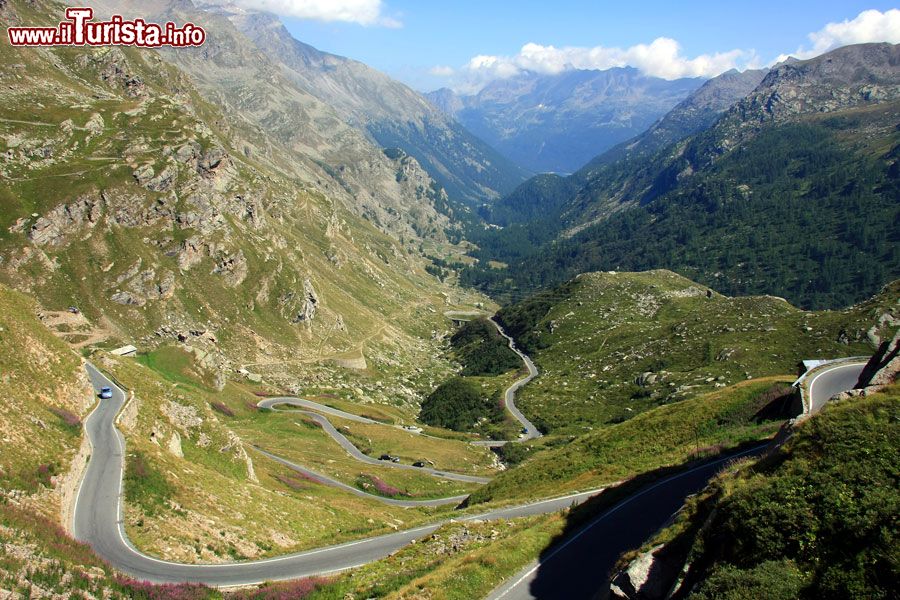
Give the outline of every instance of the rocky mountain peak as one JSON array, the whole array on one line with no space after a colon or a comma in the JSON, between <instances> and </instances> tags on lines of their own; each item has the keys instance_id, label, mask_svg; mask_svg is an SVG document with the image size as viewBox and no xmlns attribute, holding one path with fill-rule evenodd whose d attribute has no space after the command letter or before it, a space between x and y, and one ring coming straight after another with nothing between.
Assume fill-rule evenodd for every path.
<instances>
[{"instance_id":1,"label":"rocky mountain peak","mask_svg":"<svg viewBox=\"0 0 900 600\"><path fill-rule=\"evenodd\" d=\"M772 69L761 82L757 89L742 102L738 108L745 115L753 113L760 119L782 119L796 114L830 112L864 104L884 102L900 97L900 45L881 43L846 46L808 60L783 62Z\"/></svg>"}]
</instances>

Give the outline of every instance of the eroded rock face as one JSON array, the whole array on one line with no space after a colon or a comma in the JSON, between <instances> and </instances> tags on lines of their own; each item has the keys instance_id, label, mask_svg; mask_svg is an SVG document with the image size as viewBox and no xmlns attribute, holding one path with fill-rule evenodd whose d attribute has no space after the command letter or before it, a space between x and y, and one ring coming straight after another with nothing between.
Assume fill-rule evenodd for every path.
<instances>
[{"instance_id":1,"label":"eroded rock face","mask_svg":"<svg viewBox=\"0 0 900 600\"><path fill-rule=\"evenodd\" d=\"M119 47L103 48L97 52L80 56L78 62L84 67L91 65L98 70L100 79L111 86L122 88L128 96L135 98L146 95L146 91L144 81L139 75L135 74L124 53Z\"/></svg>"},{"instance_id":2,"label":"eroded rock face","mask_svg":"<svg viewBox=\"0 0 900 600\"><path fill-rule=\"evenodd\" d=\"M319 298L315 291L309 278L304 280L304 297L302 306L295 318L295 322L305 323L309 324L314 319L319 302Z\"/></svg>"},{"instance_id":3,"label":"eroded rock face","mask_svg":"<svg viewBox=\"0 0 900 600\"><path fill-rule=\"evenodd\" d=\"M201 156L202 149L199 143L194 140L191 140L178 148L174 154L176 160L183 164L195 166L197 159Z\"/></svg>"},{"instance_id":4,"label":"eroded rock face","mask_svg":"<svg viewBox=\"0 0 900 600\"><path fill-rule=\"evenodd\" d=\"M161 407L162 412L173 426L189 435L191 430L199 427L203 424L203 420L197 411L194 407L177 403L173 401L170 401Z\"/></svg>"},{"instance_id":5,"label":"eroded rock face","mask_svg":"<svg viewBox=\"0 0 900 600\"><path fill-rule=\"evenodd\" d=\"M50 211L46 216L39 217L28 233L28 238L38 246L48 245L53 246L63 245L67 238L84 227L94 227L102 216L102 200L97 198L81 198L71 203L58 206Z\"/></svg>"},{"instance_id":6,"label":"eroded rock face","mask_svg":"<svg viewBox=\"0 0 900 600\"><path fill-rule=\"evenodd\" d=\"M207 249L205 245L198 236L194 236L182 241L177 254L177 262L179 269L186 271L200 262L207 253Z\"/></svg>"},{"instance_id":7,"label":"eroded rock face","mask_svg":"<svg viewBox=\"0 0 900 600\"><path fill-rule=\"evenodd\" d=\"M201 175L208 176L213 175L218 168L227 162L228 156L223 148L215 146L205 152L199 159L197 166L197 170Z\"/></svg>"},{"instance_id":8,"label":"eroded rock face","mask_svg":"<svg viewBox=\"0 0 900 600\"><path fill-rule=\"evenodd\" d=\"M223 276L228 287L237 287L246 279L248 271L247 261L241 249L237 253L227 254L220 258L212 272Z\"/></svg>"},{"instance_id":9,"label":"eroded rock face","mask_svg":"<svg viewBox=\"0 0 900 600\"><path fill-rule=\"evenodd\" d=\"M661 600L667 596L671 575L673 571L671 567L657 557L657 553L665 547L663 545L659 545L638 557L629 564L628 568L616 574L610 586L610 593L609 597L618 600Z\"/></svg>"},{"instance_id":10,"label":"eroded rock face","mask_svg":"<svg viewBox=\"0 0 900 600\"><path fill-rule=\"evenodd\" d=\"M900 330L898 330L890 341L883 342L876 353L869 362L863 371L857 384L857 389L873 388L880 388L891 384L897 381L900 374Z\"/></svg>"},{"instance_id":11,"label":"eroded rock face","mask_svg":"<svg viewBox=\"0 0 900 600\"><path fill-rule=\"evenodd\" d=\"M146 187L148 184L155 176L155 171L152 165L146 164L137 168L133 173L134 178L139 185Z\"/></svg>"},{"instance_id":12,"label":"eroded rock face","mask_svg":"<svg viewBox=\"0 0 900 600\"><path fill-rule=\"evenodd\" d=\"M142 306L151 300L164 300L173 297L176 288L175 275L169 271L164 272L158 277L155 269L151 268L140 271L141 262L139 261L117 278L117 284L127 283L125 290L118 290L110 296L110 300L123 305Z\"/></svg>"}]
</instances>

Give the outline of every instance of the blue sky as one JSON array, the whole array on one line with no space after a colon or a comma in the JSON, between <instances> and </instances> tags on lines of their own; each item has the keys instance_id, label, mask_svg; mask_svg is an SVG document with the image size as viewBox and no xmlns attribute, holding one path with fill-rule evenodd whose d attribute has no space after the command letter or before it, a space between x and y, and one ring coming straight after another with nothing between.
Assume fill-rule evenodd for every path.
<instances>
[{"instance_id":1,"label":"blue sky","mask_svg":"<svg viewBox=\"0 0 900 600\"><path fill-rule=\"evenodd\" d=\"M318 48L365 62L422 91L451 84L464 89L468 83L475 88L491 78L537 63L543 69L546 61L572 61L583 67L588 48L619 49L623 51L598 63L604 66L611 60L634 62L634 57L671 50L687 61L702 55L720 55L715 59L679 67L650 65L646 69L667 78L709 72L733 62L737 67L769 63L781 54L816 53L816 44L808 35L822 30L829 24L852 20L869 8L885 13L897 5L873 0L767 1L740 3L717 1L644 1L618 2L574 0L508 2L460 0L445 2L402 0L344 0L347 9L341 14L326 12L343 0L335 0L314 18L291 17L317 0L247 0L248 4L261 3L280 15L295 37ZM650 46L658 37L676 41L678 50L661 45ZM539 57L521 57L520 50L530 42ZM497 58L473 68L469 61L479 55ZM571 53L548 53L548 46L576 48ZM836 39L830 45L842 45L847 40Z\"/></svg>"}]
</instances>

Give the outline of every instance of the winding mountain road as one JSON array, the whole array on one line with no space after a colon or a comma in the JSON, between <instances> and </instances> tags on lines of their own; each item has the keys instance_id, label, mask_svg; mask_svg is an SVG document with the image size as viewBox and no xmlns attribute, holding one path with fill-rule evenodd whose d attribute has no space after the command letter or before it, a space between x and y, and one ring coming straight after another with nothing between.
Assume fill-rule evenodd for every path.
<instances>
[{"instance_id":1,"label":"winding mountain road","mask_svg":"<svg viewBox=\"0 0 900 600\"><path fill-rule=\"evenodd\" d=\"M525 417L517 407L515 403L515 396L517 391L533 380L538 374L538 370L529 356L517 348L515 342L493 318L489 318L490 322L493 323L497 330L508 342L508 346L512 350L521 358L525 365L528 372L527 376L515 382L506 390L504 399L507 410L519 421L523 428L524 432L520 437L518 441L525 441L542 437L542 434L532 422Z\"/></svg>"},{"instance_id":2,"label":"winding mountain road","mask_svg":"<svg viewBox=\"0 0 900 600\"><path fill-rule=\"evenodd\" d=\"M597 517L586 526L548 550L541 558L533 562L490 594L487 600L546 600L553 599L576 600L592 598L607 581L607 577L621 553L640 545L668 522L671 517L683 504L687 497L702 490L724 463L737 457L733 456L703 465L658 482L631 496ZM812 374L808 381L809 414L816 414L834 394L854 388L865 363L844 363L825 367ZM743 454L759 455L767 449L766 444Z\"/></svg>"},{"instance_id":3,"label":"winding mountain road","mask_svg":"<svg viewBox=\"0 0 900 600\"><path fill-rule=\"evenodd\" d=\"M509 348L520 357L527 369L527 375L513 383L504 393L504 403L506 408L521 425L523 432L516 441L523 442L539 438L543 435L538 429L518 408L515 403L515 396L518 391L534 379L539 373L531 358L516 347L515 342L493 318L487 319L492 323L502 337L507 340ZM511 441L478 441L471 444L476 445L497 448L505 445Z\"/></svg>"},{"instance_id":4,"label":"winding mountain road","mask_svg":"<svg viewBox=\"0 0 900 600\"><path fill-rule=\"evenodd\" d=\"M444 521L401 532L267 560L216 565L187 565L160 560L144 554L134 547L128 539L124 529L122 498L125 446L124 437L115 426L117 416L126 403L125 391L92 365L87 363L86 370L95 390L110 386L113 398L101 401L84 423L93 450L76 498L73 520L73 531L76 538L91 545L98 554L119 570L133 577L157 583L178 582L196 582L225 587L322 574L351 568L386 556L412 541L437 529ZM262 400L256 406L276 410L280 406L292 406L314 421L356 460L382 467L414 470L442 478L475 483L488 483L487 478L377 460L364 454L333 426L326 415L366 424L382 424L373 420L304 399L281 397ZM373 500L401 507L434 506L460 503L466 496L421 501L386 498L371 494L273 454L256 446L256 451L292 469L314 478L321 483ZM585 500L600 490L592 491L464 517L459 520L512 518L558 511ZM529 357L517 349L513 341L498 324L493 323L526 365L529 374L506 389L506 406L527 432L518 441L533 439L541 435L515 406L515 392L537 375L537 370Z\"/></svg>"},{"instance_id":5,"label":"winding mountain road","mask_svg":"<svg viewBox=\"0 0 900 600\"><path fill-rule=\"evenodd\" d=\"M76 539L87 543L116 569L132 577L157 583L196 582L222 587L257 584L262 582L298 578L344 570L383 558L414 540L429 534L448 521L444 521L390 534L270 559L248 562L211 565L189 565L160 560L142 553L131 544L123 529L122 482L125 448L124 438L115 426L115 419L127 400L124 391L91 365L87 365L88 374L95 389L107 386L112 388L113 398L101 401L84 423L92 448L91 457L76 500L73 528ZM462 521L504 519L555 512L584 501L600 490L593 491L457 518Z\"/></svg>"},{"instance_id":6,"label":"winding mountain road","mask_svg":"<svg viewBox=\"0 0 900 600\"><path fill-rule=\"evenodd\" d=\"M432 475L440 478L465 482L482 484L490 482L490 478L481 477L456 473L425 467L419 467L375 459L363 453L351 442L326 418L316 412L303 411L294 411L313 420L352 457L361 462L381 467L415 471ZM277 406L284 405L302 406L316 410L329 409L323 411L334 416L346 419L350 417L356 422L385 425L376 421L334 409L306 400L290 398L274 398L258 403L259 407L272 409ZM280 461L287 466L304 473L324 480L333 481L328 477L286 461ZM419 504L409 504L409 506L423 505ZM255 449L262 451L261 446ZM340 487L348 487L341 484Z\"/></svg>"},{"instance_id":7,"label":"winding mountain road","mask_svg":"<svg viewBox=\"0 0 900 600\"><path fill-rule=\"evenodd\" d=\"M151 557L136 549L127 538L124 527L122 498L125 440L114 424L126 401L125 392L90 363L86 368L95 390L108 385L114 391L111 399L101 401L85 421L85 429L92 448L91 456L75 502L73 529L76 539L87 543L116 569L132 577L157 583L196 582L221 587L248 585L336 572L377 560L434 531L448 520L399 532L264 560L223 564L181 564ZM565 560L575 550L582 557L584 541L600 540L609 549L609 533L597 535L604 524L614 524L619 531L642 531L660 519L666 520L688 495L700 489L721 463L731 457L670 477L631 497L598 518L555 549L507 588L501 588L491 596L498 598L578 598L562 590L574 589L570 571L588 572L593 583L605 574L601 569L574 568ZM361 454L324 416L312 410L359 422L376 423L372 420L305 400L290 398L271 398L261 402L259 406L270 408L280 405L293 405L318 422L347 451L357 459L387 465ZM460 517L457 521L506 519L555 512L583 502L601 490L592 491ZM568 566L560 571L566 586L549 589L548 594L530 595L537 573L546 573L543 563ZM816 396L832 392L852 377L845 365L840 367L846 371L840 379L820 374L809 383ZM507 407L514 409L514 392L537 374L529 358L516 349L510 339L511 346L528 365L529 375L507 390ZM300 470L318 478L323 476L260 449L263 453L289 467ZM531 439L541 434L523 417L519 420L529 432L522 439ZM429 469L434 476L455 478L468 476ZM332 479L336 484L356 493L365 493ZM458 502L462 497L425 502ZM395 468L416 468L392 464ZM582 588L597 590L595 585Z\"/></svg>"}]
</instances>

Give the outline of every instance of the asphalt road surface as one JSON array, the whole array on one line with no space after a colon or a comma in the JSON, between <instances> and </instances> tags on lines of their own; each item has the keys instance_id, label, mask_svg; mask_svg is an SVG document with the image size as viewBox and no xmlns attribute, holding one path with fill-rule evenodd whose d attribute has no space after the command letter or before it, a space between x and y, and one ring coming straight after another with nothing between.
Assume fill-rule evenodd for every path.
<instances>
[{"instance_id":1,"label":"asphalt road surface","mask_svg":"<svg viewBox=\"0 0 900 600\"><path fill-rule=\"evenodd\" d=\"M495 326L497 330L507 341L510 348L521 358L527 369L528 373L525 377L515 382L506 390L504 398L506 408L522 426L522 433L516 441L521 442L539 438L543 435L537 428L518 408L515 403L515 396L517 391L534 379L538 374L538 370L529 356L524 353L517 348L514 341L492 317L488 320ZM499 447L511 442L507 441L480 441L472 444L490 447Z\"/></svg>"},{"instance_id":2,"label":"asphalt road surface","mask_svg":"<svg viewBox=\"0 0 900 600\"><path fill-rule=\"evenodd\" d=\"M490 594L488 600L573 600L588 599L595 595L607 581L607 576L622 553L640 545L668 522L671 517L683 504L687 497L702 490L710 478L733 456L725 459L701 466L658 482L631 496L600 516L566 540L547 550L539 560L533 562ZM853 388L864 366L860 363L836 365L824 368L809 379L810 412L815 415L833 395ZM758 456L767 446L762 446L745 454Z\"/></svg>"},{"instance_id":3,"label":"asphalt road surface","mask_svg":"<svg viewBox=\"0 0 900 600\"><path fill-rule=\"evenodd\" d=\"M96 552L118 570L132 577L157 583L178 582L198 582L221 587L244 585L330 573L362 565L384 557L413 541L431 533L446 521L404 531L271 559L250 562L212 565L188 565L159 560L144 554L133 547L125 535L122 519L121 485L123 469L124 440L113 424L126 399L124 392L89 364L87 370L95 389L109 385L113 391L112 399L101 400L84 424L92 446L91 458L77 497L73 527L76 538L91 545ZM462 517L456 520L481 520L504 519L555 512L584 501L599 491L594 489L585 493Z\"/></svg>"},{"instance_id":4,"label":"asphalt road surface","mask_svg":"<svg viewBox=\"0 0 900 600\"><path fill-rule=\"evenodd\" d=\"M811 414L815 414L827 403L828 399L837 394L851 389L855 386L864 367L865 363L847 363L825 368L810 379L808 384L810 408Z\"/></svg>"}]
</instances>

